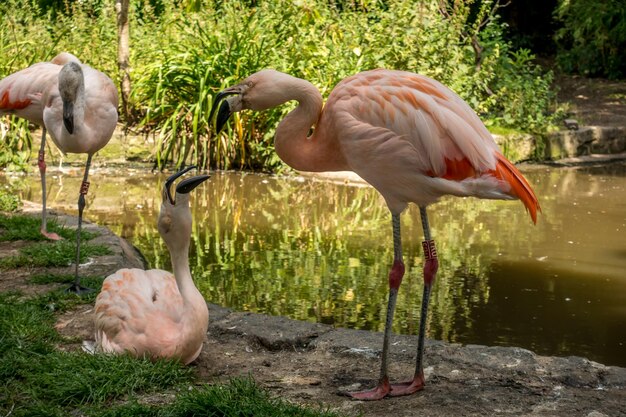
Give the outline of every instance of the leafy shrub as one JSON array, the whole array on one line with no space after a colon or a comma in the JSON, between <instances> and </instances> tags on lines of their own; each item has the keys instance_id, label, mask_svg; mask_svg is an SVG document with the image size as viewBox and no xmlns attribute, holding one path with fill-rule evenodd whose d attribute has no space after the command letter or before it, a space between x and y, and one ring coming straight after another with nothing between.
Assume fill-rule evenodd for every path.
<instances>
[{"instance_id":1,"label":"leafy shrub","mask_svg":"<svg viewBox=\"0 0 626 417\"><path fill-rule=\"evenodd\" d=\"M619 78L626 77L626 3L622 0L560 0L554 17L564 26L556 32L555 39L557 46L557 61L561 68L568 72L576 72L589 76L605 76L611 78Z\"/></svg>"},{"instance_id":2,"label":"leafy shrub","mask_svg":"<svg viewBox=\"0 0 626 417\"><path fill-rule=\"evenodd\" d=\"M20 199L17 195L9 193L2 189L0 189L0 211L7 212L14 212L18 211L21 207L22 203Z\"/></svg>"},{"instance_id":3,"label":"leafy shrub","mask_svg":"<svg viewBox=\"0 0 626 417\"><path fill-rule=\"evenodd\" d=\"M131 3L131 70L132 87L128 124L155 138L152 153L157 166L194 164L222 169L278 170L283 166L273 150L274 130L280 119L296 104L292 103L266 112L244 112L233 117L224 133L215 135L208 117L215 93L262 68L271 67L311 81L326 97L341 79L360 71L381 67L418 72L441 81L460 95L485 119L497 124L528 130L542 130L550 120L547 114L551 97L549 89L550 73L544 75L527 51L515 51L503 38L504 26L492 11L494 0L451 2L431 0L408 2L398 0L347 2L269 0L262 2L208 2L164 0L136 0ZM49 59L61 50L67 50L116 79L116 27L113 7L103 7L92 13L93 8L75 7L70 14L59 13L55 19L17 7L19 0L8 0L0 9L0 55L11 58L0 62L0 77L34 62ZM13 155L20 146L13 145L4 153ZM84 4L98 5L100 0L90 0ZM30 141L23 144L30 150Z\"/></svg>"},{"instance_id":4,"label":"leafy shrub","mask_svg":"<svg viewBox=\"0 0 626 417\"><path fill-rule=\"evenodd\" d=\"M143 114L143 126L151 131L158 130L156 158L159 166L169 163L180 165L185 161L215 168L275 169L281 165L273 150L273 133L280 119L293 107L293 103L268 112L245 112L235 115L225 133L215 136L207 116L215 93L265 67L271 67L311 81L326 96L341 79L360 71L381 67L417 72L437 79L450 87L480 113L498 124L534 131L544 129L549 122L547 111L552 98L550 90L551 73L544 74L540 67L532 63L533 56L527 51L516 52L502 39L503 27L494 16L488 18L493 2L485 1L472 8L469 1L445 13L440 12L440 2L428 1L417 4L401 1L365 2L363 7L343 5L342 9L318 0L296 2L272 0L248 8L240 2L205 7L199 13L179 15L173 9L167 16L167 26L177 28L173 33L164 25L162 32L168 43L141 74L136 75L134 99ZM481 43L482 49L479 66L472 44L475 40Z\"/></svg>"}]
</instances>

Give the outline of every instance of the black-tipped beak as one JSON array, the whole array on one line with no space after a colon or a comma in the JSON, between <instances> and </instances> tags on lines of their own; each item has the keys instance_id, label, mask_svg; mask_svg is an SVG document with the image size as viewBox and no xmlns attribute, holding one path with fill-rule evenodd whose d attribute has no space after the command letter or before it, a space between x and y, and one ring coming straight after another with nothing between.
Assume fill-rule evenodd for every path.
<instances>
[{"instance_id":1,"label":"black-tipped beak","mask_svg":"<svg viewBox=\"0 0 626 417\"><path fill-rule=\"evenodd\" d=\"M69 101L63 101L63 122L65 127L70 134L73 134L74 130L74 120L73 103Z\"/></svg>"},{"instance_id":2,"label":"black-tipped beak","mask_svg":"<svg viewBox=\"0 0 626 417\"><path fill-rule=\"evenodd\" d=\"M220 106L217 116L216 123L216 133L220 133L224 127L229 118L231 114L229 103L225 100Z\"/></svg>"},{"instance_id":3,"label":"black-tipped beak","mask_svg":"<svg viewBox=\"0 0 626 417\"><path fill-rule=\"evenodd\" d=\"M198 186L205 181L211 177L208 175L202 175L186 179L180 182L176 187L176 192L182 194L186 194L190 192Z\"/></svg>"},{"instance_id":4,"label":"black-tipped beak","mask_svg":"<svg viewBox=\"0 0 626 417\"><path fill-rule=\"evenodd\" d=\"M209 121L213 120L213 116L219 105L219 109L216 122L216 134L221 132L221 131L232 113L228 101L222 101L228 96L240 94L239 88L235 87L230 87L216 95L209 117Z\"/></svg>"},{"instance_id":5,"label":"black-tipped beak","mask_svg":"<svg viewBox=\"0 0 626 417\"><path fill-rule=\"evenodd\" d=\"M171 189L171 184L178 178L187 172L191 170L196 168L197 167L192 165L192 166L187 167L172 175L167 179L164 186L165 190L165 193L169 201L173 206L174 202L174 201L172 197L170 189Z\"/></svg>"}]
</instances>

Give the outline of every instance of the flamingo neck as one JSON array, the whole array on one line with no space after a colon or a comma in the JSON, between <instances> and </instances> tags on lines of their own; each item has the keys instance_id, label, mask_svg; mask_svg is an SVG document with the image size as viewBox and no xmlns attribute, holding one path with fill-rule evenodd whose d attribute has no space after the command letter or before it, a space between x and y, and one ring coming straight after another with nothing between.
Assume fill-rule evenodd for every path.
<instances>
[{"instance_id":1,"label":"flamingo neck","mask_svg":"<svg viewBox=\"0 0 626 417\"><path fill-rule=\"evenodd\" d=\"M323 133L321 129L316 128L314 134L307 136L312 126L317 125L322 114L323 100L319 90L308 81L297 78L293 78L289 99L297 100L299 104L280 123L277 128L275 138L275 149L278 155L283 161L296 170L315 172L344 170L346 164L338 148L337 144L330 141L328 136Z\"/></svg>"},{"instance_id":2,"label":"flamingo neck","mask_svg":"<svg viewBox=\"0 0 626 417\"><path fill-rule=\"evenodd\" d=\"M169 249L173 271L180 293L186 305L188 305L193 302L193 300L201 296L193 281L189 264L189 239L187 241L179 245L173 245L173 247L169 247Z\"/></svg>"}]
</instances>

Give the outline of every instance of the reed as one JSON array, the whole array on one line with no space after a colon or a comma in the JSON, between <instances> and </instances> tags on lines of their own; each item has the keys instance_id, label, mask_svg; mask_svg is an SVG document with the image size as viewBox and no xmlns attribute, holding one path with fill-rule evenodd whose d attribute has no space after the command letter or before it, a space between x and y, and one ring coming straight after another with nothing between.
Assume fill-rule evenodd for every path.
<instances>
[{"instance_id":1,"label":"reed","mask_svg":"<svg viewBox=\"0 0 626 417\"><path fill-rule=\"evenodd\" d=\"M447 84L469 103L489 125L514 127L524 131L543 132L552 121L553 97L550 87L551 74L536 65L529 50L514 51L504 36L505 27L495 17L483 26L478 23L489 11L494 1L456 2L454 8L442 14L439 1L431 0L415 3L396 0L347 2L269 0L262 2L186 2L183 8L176 0L163 0L156 6L136 0L131 15L131 45L132 87L126 128L139 131L152 139L151 157L158 168L194 163L202 167L264 171L277 171L285 168L273 151L273 133L280 119L293 107L294 103L266 112L245 112L233 118L224 133L215 136L208 116L215 93L260 69L270 67L310 80L326 97L339 80L360 71L381 67L419 72ZM20 7L18 0L9 0L0 6L0 77L38 61L49 59L62 49L73 52L84 61L117 79L115 17L112 7L97 6L98 2L67 3L62 12ZM0 164L8 165L10 156L32 145L25 125L2 120L0 124L11 127L11 140L0 152ZM483 46L479 65L471 44L475 39Z\"/></svg>"}]
</instances>

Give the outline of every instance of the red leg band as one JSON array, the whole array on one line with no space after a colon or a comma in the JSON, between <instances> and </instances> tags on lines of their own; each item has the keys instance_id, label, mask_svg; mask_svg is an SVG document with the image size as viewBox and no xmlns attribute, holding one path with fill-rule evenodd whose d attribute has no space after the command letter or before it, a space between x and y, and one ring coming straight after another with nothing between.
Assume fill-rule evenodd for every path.
<instances>
[{"instance_id":1,"label":"red leg band","mask_svg":"<svg viewBox=\"0 0 626 417\"><path fill-rule=\"evenodd\" d=\"M426 284L430 285L433 283L436 273L438 269L438 260L437 253L434 240L430 240L424 241L422 243L425 259L424 272L424 280Z\"/></svg>"}]
</instances>

